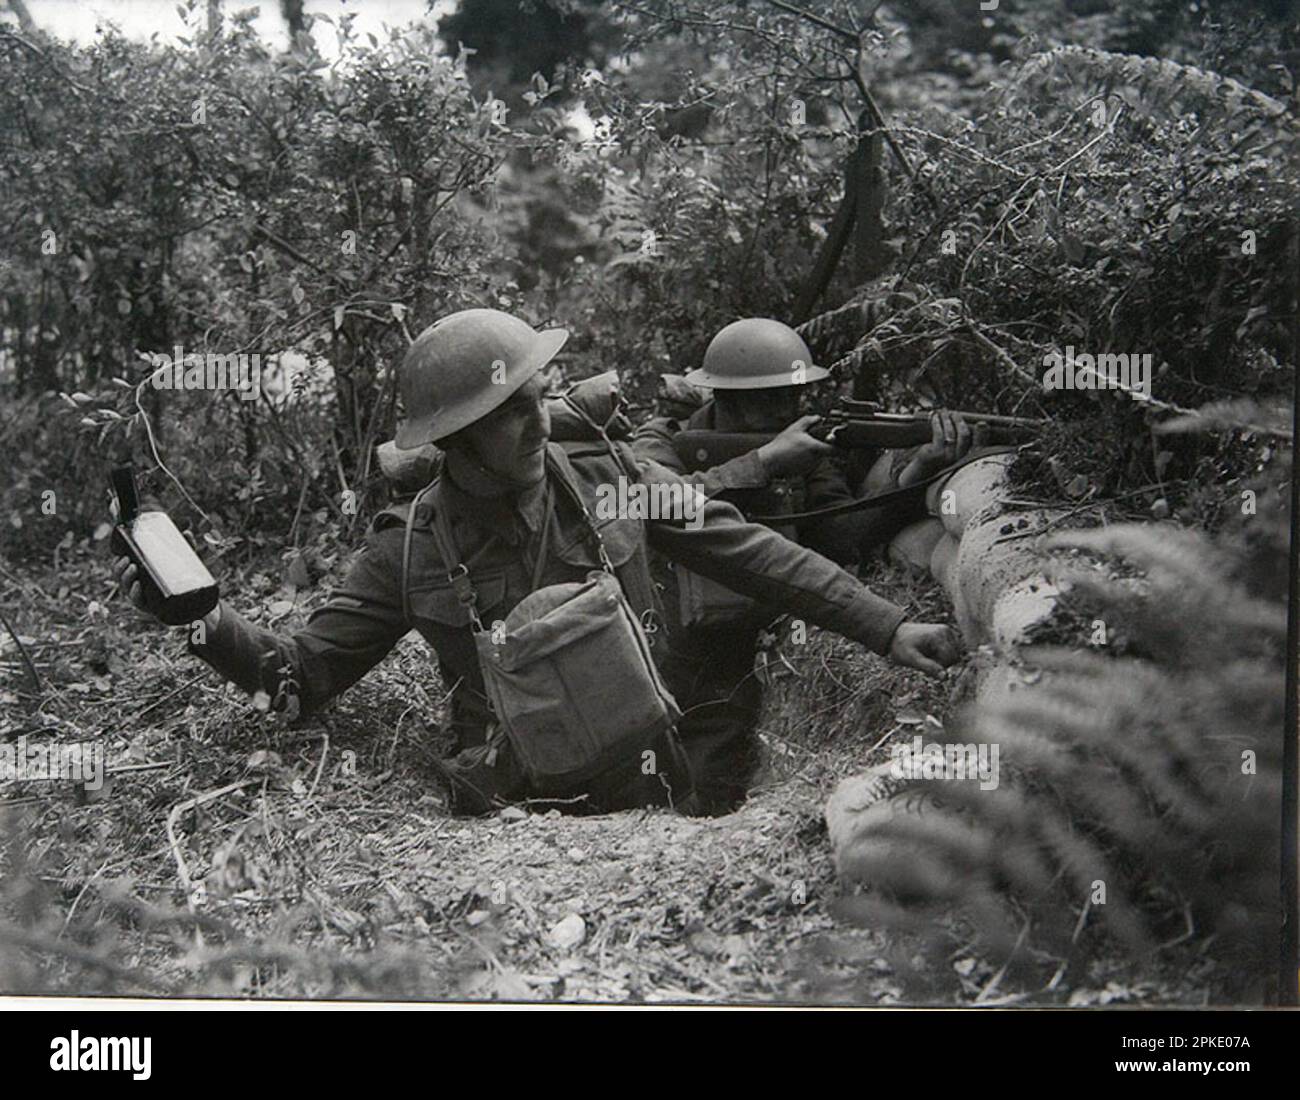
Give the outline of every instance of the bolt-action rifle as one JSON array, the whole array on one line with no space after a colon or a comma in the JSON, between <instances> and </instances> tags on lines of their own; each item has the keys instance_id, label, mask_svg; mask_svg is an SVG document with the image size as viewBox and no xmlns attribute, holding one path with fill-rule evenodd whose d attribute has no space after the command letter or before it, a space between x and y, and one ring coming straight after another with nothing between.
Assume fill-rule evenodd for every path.
<instances>
[{"instance_id":1,"label":"bolt-action rifle","mask_svg":"<svg viewBox=\"0 0 1300 1100\"><path fill-rule=\"evenodd\" d=\"M872 402L844 399L812 427L810 434L838 448L851 449L884 449L914 446L930 442L932 435L930 416L935 410L904 414L883 412ZM683 430L674 437L674 446L681 460L692 470L707 469L754 450L775 438L775 433L730 433L707 430ZM1030 431L1041 430L1048 420L961 411L959 415L970 425L986 425L992 442L1005 442Z\"/></svg>"}]
</instances>

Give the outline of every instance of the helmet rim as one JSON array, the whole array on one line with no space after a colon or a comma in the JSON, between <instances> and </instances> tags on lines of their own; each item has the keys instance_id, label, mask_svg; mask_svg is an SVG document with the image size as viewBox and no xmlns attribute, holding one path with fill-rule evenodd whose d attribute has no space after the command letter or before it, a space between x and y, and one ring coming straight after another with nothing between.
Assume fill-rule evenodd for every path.
<instances>
[{"instance_id":1,"label":"helmet rim","mask_svg":"<svg viewBox=\"0 0 1300 1100\"><path fill-rule=\"evenodd\" d=\"M805 385L830 377L830 371L814 364L812 353L804 339L791 326L770 317L745 317L731 322L718 331L710 341L699 367L686 375L686 381L694 385L717 390L760 390Z\"/></svg>"},{"instance_id":2,"label":"helmet rim","mask_svg":"<svg viewBox=\"0 0 1300 1100\"><path fill-rule=\"evenodd\" d=\"M528 347L520 361L506 364L506 377L504 382L491 385L470 399L463 397L445 405L436 405L419 416L407 416L398 426L394 442L400 450L413 450L445 439L489 415L497 409L553 359L569 338L569 330L562 328L531 330L532 334ZM527 323L515 318L523 326Z\"/></svg>"},{"instance_id":3,"label":"helmet rim","mask_svg":"<svg viewBox=\"0 0 1300 1100\"><path fill-rule=\"evenodd\" d=\"M810 364L804 368L804 374L801 381L795 382L784 376L779 375L763 377L755 376L744 378L717 375L702 367L689 371L684 377L687 382L703 388L714 389L745 390L769 389L804 386L831 377L829 369Z\"/></svg>"}]
</instances>

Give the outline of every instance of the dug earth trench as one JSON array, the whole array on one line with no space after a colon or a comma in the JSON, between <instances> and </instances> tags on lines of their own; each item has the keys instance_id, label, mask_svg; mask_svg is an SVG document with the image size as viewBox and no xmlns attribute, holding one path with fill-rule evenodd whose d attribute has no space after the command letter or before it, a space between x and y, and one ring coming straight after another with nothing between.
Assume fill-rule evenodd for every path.
<instances>
[{"instance_id":1,"label":"dug earth trench","mask_svg":"<svg viewBox=\"0 0 1300 1100\"><path fill-rule=\"evenodd\" d=\"M828 791L888 756L891 743L940 724L954 684L895 667L841 639L813 631L804 646L785 645L771 660L761 730L768 764L751 798L737 813L718 819L688 819L663 810L583 818L512 810L484 820L448 816L432 764L442 703L426 648L413 636L322 715L280 728L184 654L181 642L114 607L82 613L56 604L57 581L85 569L90 590L112 587L99 562L77 562L16 589L19 633L30 638L48 688L40 716L54 738L102 740L117 775L93 802L58 784L11 784L1 818L9 843L0 866L0 981L7 991L168 993L254 997L372 997L583 1001L969 1003L987 989L996 968L958 944L952 965L917 962L907 941L837 919L842 890L823 812ZM864 579L918 619L939 620L950 613L942 589L930 579L880 565ZM1202 993L1186 967L1124 978L1125 1000L1194 1003ZM9 707L5 729L32 720ZM265 594L246 577L249 608ZM302 605L278 629L288 629L310 609ZM1028 996L1004 980L1000 996ZM177 809L234 786L192 809Z\"/></svg>"}]
</instances>

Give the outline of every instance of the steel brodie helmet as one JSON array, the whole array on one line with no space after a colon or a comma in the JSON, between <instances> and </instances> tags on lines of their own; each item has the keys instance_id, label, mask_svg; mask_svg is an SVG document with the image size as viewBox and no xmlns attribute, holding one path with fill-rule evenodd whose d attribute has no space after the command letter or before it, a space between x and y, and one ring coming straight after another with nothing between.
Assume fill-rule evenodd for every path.
<instances>
[{"instance_id":1,"label":"steel brodie helmet","mask_svg":"<svg viewBox=\"0 0 1300 1100\"><path fill-rule=\"evenodd\" d=\"M811 352L804 340L790 327L776 320L761 318L749 318L732 322L717 333L706 350L702 367L686 374L686 380L694 385L715 389L753 390L806 384L824 379L830 374L826 369L813 365Z\"/></svg>"},{"instance_id":2,"label":"steel brodie helmet","mask_svg":"<svg viewBox=\"0 0 1300 1100\"><path fill-rule=\"evenodd\" d=\"M450 314L423 330L408 350L400 368L399 383L407 418L398 428L395 443L401 449L414 449L448 437L497 409L553 358L570 335L565 329L535 330L523 320L494 309L474 308Z\"/></svg>"}]
</instances>

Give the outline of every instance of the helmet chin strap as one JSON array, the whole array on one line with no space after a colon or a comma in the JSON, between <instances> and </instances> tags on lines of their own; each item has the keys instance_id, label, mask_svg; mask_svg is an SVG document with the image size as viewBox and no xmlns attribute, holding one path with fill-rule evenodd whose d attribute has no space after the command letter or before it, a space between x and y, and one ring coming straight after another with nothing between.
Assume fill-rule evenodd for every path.
<instances>
[{"instance_id":1,"label":"helmet chin strap","mask_svg":"<svg viewBox=\"0 0 1300 1100\"><path fill-rule=\"evenodd\" d=\"M494 498L520 493L541 481L542 476L525 482L512 479L483 465L476 455L472 455L462 448L456 448L446 452L446 472L458 486L469 495L477 497Z\"/></svg>"}]
</instances>

